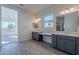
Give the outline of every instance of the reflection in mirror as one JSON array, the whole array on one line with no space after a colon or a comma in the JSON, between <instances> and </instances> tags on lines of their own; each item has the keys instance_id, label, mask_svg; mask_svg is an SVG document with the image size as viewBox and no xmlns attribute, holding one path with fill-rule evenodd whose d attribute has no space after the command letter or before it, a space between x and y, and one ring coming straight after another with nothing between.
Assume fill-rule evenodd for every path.
<instances>
[{"instance_id":1,"label":"reflection in mirror","mask_svg":"<svg viewBox=\"0 0 79 59\"><path fill-rule=\"evenodd\" d=\"M56 31L64 31L64 16L59 16L57 17L56 18Z\"/></svg>"}]
</instances>

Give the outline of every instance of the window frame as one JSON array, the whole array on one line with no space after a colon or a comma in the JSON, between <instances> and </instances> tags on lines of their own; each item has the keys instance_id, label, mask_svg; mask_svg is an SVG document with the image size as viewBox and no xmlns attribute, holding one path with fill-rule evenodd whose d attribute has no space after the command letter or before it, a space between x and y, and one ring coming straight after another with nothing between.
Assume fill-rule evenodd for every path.
<instances>
[{"instance_id":1,"label":"window frame","mask_svg":"<svg viewBox=\"0 0 79 59\"><path fill-rule=\"evenodd\" d=\"M51 15L47 15L43 17L43 23L44 25L43 24L44 28L51 28L54 26L54 15L53 14L49 14ZM45 21L45 17L51 16L52 15L53 17L51 20ZM48 26L46 27L45 24L48 23L50 24L51 22L53 25L52 26Z\"/></svg>"}]
</instances>

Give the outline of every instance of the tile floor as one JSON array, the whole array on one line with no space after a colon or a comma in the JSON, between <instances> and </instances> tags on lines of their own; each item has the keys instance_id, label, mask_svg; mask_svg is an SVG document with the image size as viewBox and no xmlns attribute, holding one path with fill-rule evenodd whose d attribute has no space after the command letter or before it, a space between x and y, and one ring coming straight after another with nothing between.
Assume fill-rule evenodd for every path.
<instances>
[{"instance_id":1,"label":"tile floor","mask_svg":"<svg viewBox=\"0 0 79 59\"><path fill-rule=\"evenodd\" d=\"M16 42L18 41L18 35L14 34L12 35L10 35L2 36L1 41L2 39L2 44L6 44Z\"/></svg>"},{"instance_id":2,"label":"tile floor","mask_svg":"<svg viewBox=\"0 0 79 59\"><path fill-rule=\"evenodd\" d=\"M29 41L20 42L8 44L4 45L0 47L0 55L67 55L67 54L58 50L53 48L48 44L44 42L39 42L32 40L27 40Z\"/></svg>"}]
</instances>

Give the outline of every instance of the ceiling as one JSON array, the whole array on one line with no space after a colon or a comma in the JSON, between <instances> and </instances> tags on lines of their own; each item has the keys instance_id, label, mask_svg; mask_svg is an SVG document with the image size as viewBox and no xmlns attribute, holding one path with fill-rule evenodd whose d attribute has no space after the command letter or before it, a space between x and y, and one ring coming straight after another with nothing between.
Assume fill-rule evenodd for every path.
<instances>
[{"instance_id":1,"label":"ceiling","mask_svg":"<svg viewBox=\"0 0 79 59\"><path fill-rule=\"evenodd\" d=\"M38 13L42 11L51 6L51 4L23 4L23 6L20 6L18 3L16 6L24 9L30 12L34 13Z\"/></svg>"}]
</instances>

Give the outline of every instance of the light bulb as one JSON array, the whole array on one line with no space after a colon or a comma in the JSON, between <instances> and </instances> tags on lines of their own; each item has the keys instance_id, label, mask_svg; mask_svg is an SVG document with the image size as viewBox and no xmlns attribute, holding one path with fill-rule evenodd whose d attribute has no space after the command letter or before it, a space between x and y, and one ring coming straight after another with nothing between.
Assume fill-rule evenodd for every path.
<instances>
[{"instance_id":1,"label":"light bulb","mask_svg":"<svg viewBox=\"0 0 79 59\"><path fill-rule=\"evenodd\" d=\"M69 13L69 10L65 10L65 13Z\"/></svg>"},{"instance_id":2,"label":"light bulb","mask_svg":"<svg viewBox=\"0 0 79 59\"><path fill-rule=\"evenodd\" d=\"M75 10L73 9L75 8L70 8L71 11Z\"/></svg>"},{"instance_id":3,"label":"light bulb","mask_svg":"<svg viewBox=\"0 0 79 59\"><path fill-rule=\"evenodd\" d=\"M63 12L62 10L60 14L62 15L65 14L64 10Z\"/></svg>"}]
</instances>

